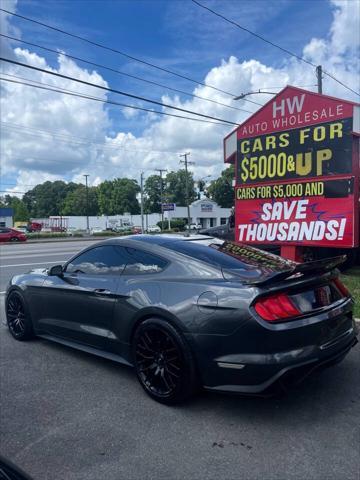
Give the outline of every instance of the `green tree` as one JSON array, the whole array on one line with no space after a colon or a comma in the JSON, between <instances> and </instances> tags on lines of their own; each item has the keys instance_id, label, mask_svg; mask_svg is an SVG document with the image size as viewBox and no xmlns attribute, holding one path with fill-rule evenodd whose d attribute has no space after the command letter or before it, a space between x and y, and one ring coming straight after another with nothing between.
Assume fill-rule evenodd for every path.
<instances>
[{"instance_id":1,"label":"green tree","mask_svg":"<svg viewBox=\"0 0 360 480\"><path fill-rule=\"evenodd\" d=\"M186 171L184 169L174 172L169 172L166 177L166 186L165 197L167 202L175 203L179 206L186 206ZM187 175L189 194L188 192L189 199L189 203L191 203L198 198L194 187L194 183L193 174L189 171Z\"/></svg>"},{"instance_id":2,"label":"green tree","mask_svg":"<svg viewBox=\"0 0 360 480\"><path fill-rule=\"evenodd\" d=\"M22 200L18 198L14 197L11 202L9 206L14 209L14 220L15 222L22 221L26 223L30 220L30 217L29 212L26 206Z\"/></svg>"},{"instance_id":3,"label":"green tree","mask_svg":"<svg viewBox=\"0 0 360 480\"><path fill-rule=\"evenodd\" d=\"M66 197L63 203L60 213L61 215L65 215L82 216L87 214L90 215L99 215L97 192L97 187L88 187L88 211L87 208L87 202L86 187L80 184L74 190L69 192Z\"/></svg>"},{"instance_id":4,"label":"green tree","mask_svg":"<svg viewBox=\"0 0 360 480\"><path fill-rule=\"evenodd\" d=\"M145 202L145 211L148 213L161 213L161 179L159 175L150 175L146 180L144 186L144 190L146 197ZM163 198L165 198L165 189L166 183L164 177L162 180Z\"/></svg>"},{"instance_id":5,"label":"green tree","mask_svg":"<svg viewBox=\"0 0 360 480\"><path fill-rule=\"evenodd\" d=\"M51 215L60 215L64 201L68 194L76 189L78 185L72 182L68 183L61 181L56 181L52 182L48 181L38 185L31 190L25 193L23 197L23 201L32 217L47 217Z\"/></svg>"},{"instance_id":6,"label":"green tree","mask_svg":"<svg viewBox=\"0 0 360 480\"><path fill-rule=\"evenodd\" d=\"M123 214L127 212L133 214L138 214L140 211L140 207L136 197L137 193L141 190L136 180L125 178L119 178L114 180L102 182L98 187L98 198L100 213L110 215Z\"/></svg>"},{"instance_id":7,"label":"green tree","mask_svg":"<svg viewBox=\"0 0 360 480\"><path fill-rule=\"evenodd\" d=\"M234 188L232 185L233 180L235 177L235 173L234 166L232 165L221 172L221 176L216 180L212 181L207 191L207 195L212 199L218 203L221 207L226 208L230 208L234 205L235 201L235 195Z\"/></svg>"},{"instance_id":8,"label":"green tree","mask_svg":"<svg viewBox=\"0 0 360 480\"><path fill-rule=\"evenodd\" d=\"M25 204L22 200L15 196L7 195L1 198L0 205L4 207L8 207L14 209L14 222L22 221L26 224L30 219L30 215L28 210Z\"/></svg>"}]
</instances>

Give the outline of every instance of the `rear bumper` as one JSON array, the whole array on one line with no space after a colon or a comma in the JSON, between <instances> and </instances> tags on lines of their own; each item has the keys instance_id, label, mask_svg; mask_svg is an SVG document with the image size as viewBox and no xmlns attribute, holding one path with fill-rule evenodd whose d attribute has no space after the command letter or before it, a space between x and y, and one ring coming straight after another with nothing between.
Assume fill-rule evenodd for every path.
<instances>
[{"instance_id":1,"label":"rear bumper","mask_svg":"<svg viewBox=\"0 0 360 480\"><path fill-rule=\"evenodd\" d=\"M293 350L269 354L232 354L215 358L211 363L204 377L204 389L224 392L250 394L266 394L271 393L273 389L279 385L283 387L299 382L314 371L340 362L357 342L357 330L354 322L351 327L340 335L328 342L321 345L312 345Z\"/></svg>"}]
</instances>

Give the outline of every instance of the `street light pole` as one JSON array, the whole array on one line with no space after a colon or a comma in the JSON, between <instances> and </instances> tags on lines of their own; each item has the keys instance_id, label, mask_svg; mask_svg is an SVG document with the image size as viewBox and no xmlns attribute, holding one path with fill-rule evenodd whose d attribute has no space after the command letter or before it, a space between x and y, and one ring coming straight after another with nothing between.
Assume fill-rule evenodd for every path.
<instances>
[{"instance_id":1,"label":"street light pole","mask_svg":"<svg viewBox=\"0 0 360 480\"><path fill-rule=\"evenodd\" d=\"M240 95L233 98L233 100L240 100L244 98L249 95L258 94L265 94L276 95L276 93L275 92L261 91L261 89L260 89L257 91L249 92L240 94Z\"/></svg>"},{"instance_id":2,"label":"street light pole","mask_svg":"<svg viewBox=\"0 0 360 480\"><path fill-rule=\"evenodd\" d=\"M144 234L144 214L143 195L143 184L144 172L141 172L140 184L140 188L141 188L140 192L141 198L140 196L141 214L141 233Z\"/></svg>"},{"instance_id":3,"label":"street light pole","mask_svg":"<svg viewBox=\"0 0 360 480\"><path fill-rule=\"evenodd\" d=\"M86 185L86 208L87 226L87 231L88 235L90 233L89 224L89 213L88 206L89 202L88 191L88 180L89 174L84 174Z\"/></svg>"},{"instance_id":4,"label":"street light pole","mask_svg":"<svg viewBox=\"0 0 360 480\"><path fill-rule=\"evenodd\" d=\"M322 66L320 65L319 64L316 68L317 81L318 91L319 94L322 94Z\"/></svg>"},{"instance_id":5,"label":"street light pole","mask_svg":"<svg viewBox=\"0 0 360 480\"><path fill-rule=\"evenodd\" d=\"M161 207L161 231L163 231L164 214L163 209L163 189L162 176L163 172L165 172L168 170L164 169L157 169L155 170L159 172L160 182L160 189Z\"/></svg>"},{"instance_id":6,"label":"street light pole","mask_svg":"<svg viewBox=\"0 0 360 480\"><path fill-rule=\"evenodd\" d=\"M194 162L189 162L187 158L190 154L190 152L186 152L186 153L180 155L180 157L184 157L184 160L180 160L180 163L183 163L185 166L185 171L186 175L185 179L186 195L186 204L187 208L188 224L188 233L190 236L190 216L189 195L188 174L188 165L193 165L196 163Z\"/></svg>"}]
</instances>

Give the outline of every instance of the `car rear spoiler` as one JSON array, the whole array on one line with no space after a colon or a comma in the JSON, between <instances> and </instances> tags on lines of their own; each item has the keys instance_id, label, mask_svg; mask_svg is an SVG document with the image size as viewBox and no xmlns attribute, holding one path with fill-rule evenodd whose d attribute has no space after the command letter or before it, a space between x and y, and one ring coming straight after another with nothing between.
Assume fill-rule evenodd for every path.
<instances>
[{"instance_id":1,"label":"car rear spoiler","mask_svg":"<svg viewBox=\"0 0 360 480\"><path fill-rule=\"evenodd\" d=\"M249 285L264 285L276 281L284 280L285 279L296 274L310 275L318 273L322 274L330 271L334 269L338 266L346 261L347 257L346 255L342 255L338 256L309 262L298 263L291 269L271 274L267 278L263 278L248 280L245 283Z\"/></svg>"}]
</instances>

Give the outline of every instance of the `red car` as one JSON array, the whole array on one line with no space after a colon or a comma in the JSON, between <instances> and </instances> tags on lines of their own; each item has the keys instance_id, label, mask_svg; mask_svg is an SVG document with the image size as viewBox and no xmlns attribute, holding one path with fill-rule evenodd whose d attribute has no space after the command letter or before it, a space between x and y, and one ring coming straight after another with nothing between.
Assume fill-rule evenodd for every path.
<instances>
[{"instance_id":1,"label":"red car","mask_svg":"<svg viewBox=\"0 0 360 480\"><path fill-rule=\"evenodd\" d=\"M5 227L0 227L0 242L9 242L26 241L27 239L26 235L23 233L14 229Z\"/></svg>"}]
</instances>

